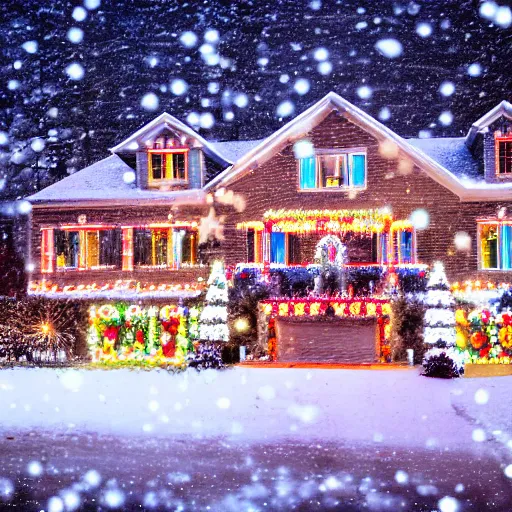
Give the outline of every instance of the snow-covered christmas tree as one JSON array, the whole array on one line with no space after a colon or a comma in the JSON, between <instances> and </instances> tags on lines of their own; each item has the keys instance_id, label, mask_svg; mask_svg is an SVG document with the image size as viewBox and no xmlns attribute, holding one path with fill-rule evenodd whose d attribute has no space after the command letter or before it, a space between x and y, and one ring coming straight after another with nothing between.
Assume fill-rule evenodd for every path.
<instances>
[{"instance_id":1,"label":"snow-covered christmas tree","mask_svg":"<svg viewBox=\"0 0 512 512\"><path fill-rule=\"evenodd\" d=\"M455 345L455 316L453 310L454 301L443 266L442 262L436 262L431 273L427 286L427 290L424 302L427 307L425 314L425 319L424 342L430 347L438 347L443 348Z\"/></svg>"},{"instance_id":2,"label":"snow-covered christmas tree","mask_svg":"<svg viewBox=\"0 0 512 512\"><path fill-rule=\"evenodd\" d=\"M228 294L227 280L225 274L224 266L222 261L215 261L212 266L211 274L208 280L208 290L206 296L206 305L202 311L200 317L200 339L203 341L209 341L226 342L229 338L229 331L227 323L228 311L227 312Z\"/></svg>"},{"instance_id":3,"label":"snow-covered christmas tree","mask_svg":"<svg viewBox=\"0 0 512 512\"><path fill-rule=\"evenodd\" d=\"M454 347L456 334L455 323L455 317L453 309L454 301L442 262L436 262L431 272L424 301L427 307L425 314L424 342L429 348L424 357L423 365L425 369L424 376L451 378L459 376L462 372L464 361L459 351Z\"/></svg>"}]
</instances>

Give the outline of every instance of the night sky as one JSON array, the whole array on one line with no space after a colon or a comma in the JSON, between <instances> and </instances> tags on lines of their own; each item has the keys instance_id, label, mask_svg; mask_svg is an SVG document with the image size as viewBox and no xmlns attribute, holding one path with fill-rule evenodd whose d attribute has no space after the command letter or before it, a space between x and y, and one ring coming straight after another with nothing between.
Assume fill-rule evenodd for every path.
<instances>
[{"instance_id":1,"label":"night sky","mask_svg":"<svg viewBox=\"0 0 512 512\"><path fill-rule=\"evenodd\" d=\"M0 59L2 76L0 122L1 164L4 197L21 197L108 155L108 149L164 110L193 125L204 137L217 140L258 138L266 136L332 90L383 121L402 136L464 136L473 122L503 99L512 100L512 28L510 11L503 0L495 2L462 1L296 1L180 2L157 0L87 0L82 4L65 0L20 2L8 0L0 5ZM389 39L386 56L376 48L377 42Z\"/></svg>"}]
</instances>

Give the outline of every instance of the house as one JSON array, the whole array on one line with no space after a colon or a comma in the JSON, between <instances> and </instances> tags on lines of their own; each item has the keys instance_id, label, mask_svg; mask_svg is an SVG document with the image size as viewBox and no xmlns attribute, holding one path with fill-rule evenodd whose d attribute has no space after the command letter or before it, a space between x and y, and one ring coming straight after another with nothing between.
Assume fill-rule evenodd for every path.
<instances>
[{"instance_id":1,"label":"house","mask_svg":"<svg viewBox=\"0 0 512 512\"><path fill-rule=\"evenodd\" d=\"M443 260L450 279L477 279L509 282L512 269L512 105L505 100L473 124L466 137L405 139L335 93L330 93L263 141L210 142L166 112L111 149L112 155L29 197L32 204L30 252L34 270L30 276L29 293L50 295L124 297L129 295L170 297L197 294L208 271L198 243L198 227L210 211L213 194L221 198L226 189L245 199L243 212L220 205L225 220L220 251L228 265L249 264L263 268L311 264L319 259L351 265L412 265Z\"/></svg>"}]
</instances>

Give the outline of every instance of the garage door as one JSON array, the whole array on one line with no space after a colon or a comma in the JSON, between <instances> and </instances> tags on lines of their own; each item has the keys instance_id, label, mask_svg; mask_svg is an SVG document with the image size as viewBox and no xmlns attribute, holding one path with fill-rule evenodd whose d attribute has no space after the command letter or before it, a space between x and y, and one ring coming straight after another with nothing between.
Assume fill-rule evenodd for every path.
<instances>
[{"instance_id":1,"label":"garage door","mask_svg":"<svg viewBox=\"0 0 512 512\"><path fill-rule=\"evenodd\" d=\"M329 362L352 363L372 363L377 361L379 344L377 322L375 318L338 318L315 320L316 319L289 317L291 318L279 318L276 323L277 345L277 360L285 362Z\"/></svg>"}]
</instances>

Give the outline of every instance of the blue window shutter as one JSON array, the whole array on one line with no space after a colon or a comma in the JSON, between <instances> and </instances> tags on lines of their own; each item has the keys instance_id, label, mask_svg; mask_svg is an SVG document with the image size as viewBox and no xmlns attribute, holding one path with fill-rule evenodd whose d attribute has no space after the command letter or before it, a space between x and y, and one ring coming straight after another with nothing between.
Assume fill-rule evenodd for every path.
<instances>
[{"instance_id":1,"label":"blue window shutter","mask_svg":"<svg viewBox=\"0 0 512 512\"><path fill-rule=\"evenodd\" d=\"M271 263L285 263L285 233L277 232L271 232Z\"/></svg>"},{"instance_id":2,"label":"blue window shutter","mask_svg":"<svg viewBox=\"0 0 512 512\"><path fill-rule=\"evenodd\" d=\"M300 189L312 189L316 188L315 163L315 157L310 157L306 158L299 159L300 171Z\"/></svg>"},{"instance_id":3,"label":"blue window shutter","mask_svg":"<svg viewBox=\"0 0 512 512\"><path fill-rule=\"evenodd\" d=\"M352 155L352 186L363 187L365 183L365 165L366 155Z\"/></svg>"},{"instance_id":4,"label":"blue window shutter","mask_svg":"<svg viewBox=\"0 0 512 512\"><path fill-rule=\"evenodd\" d=\"M511 257L512 229L512 225L502 225L500 233L500 240L501 262L501 269L512 269L511 261Z\"/></svg>"},{"instance_id":5,"label":"blue window shutter","mask_svg":"<svg viewBox=\"0 0 512 512\"><path fill-rule=\"evenodd\" d=\"M188 170L189 188L201 188L201 158L200 149L194 148L189 151L188 160Z\"/></svg>"},{"instance_id":6,"label":"blue window shutter","mask_svg":"<svg viewBox=\"0 0 512 512\"><path fill-rule=\"evenodd\" d=\"M387 263L388 259L387 246L387 235L383 233L380 234L380 239L381 255L380 255L382 264L383 263Z\"/></svg>"}]
</instances>

